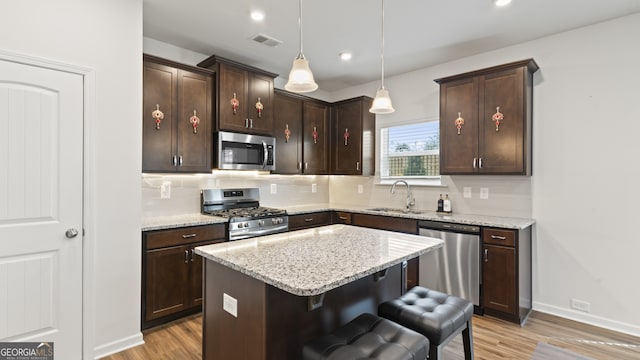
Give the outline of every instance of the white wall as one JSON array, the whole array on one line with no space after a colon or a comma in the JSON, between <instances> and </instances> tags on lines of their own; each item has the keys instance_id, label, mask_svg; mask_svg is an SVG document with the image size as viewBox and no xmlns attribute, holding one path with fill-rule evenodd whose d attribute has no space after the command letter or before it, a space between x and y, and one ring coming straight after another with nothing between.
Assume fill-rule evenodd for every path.
<instances>
[{"instance_id":1,"label":"white wall","mask_svg":"<svg viewBox=\"0 0 640 360\"><path fill-rule=\"evenodd\" d=\"M534 232L534 309L633 334L640 335L640 312L637 307L640 290L638 284L640 244L635 224L640 202L640 192L635 182L640 177L638 137L640 133L640 111L636 103L640 98L638 81L640 14L630 16L432 67L384 80L397 110L394 114L378 117L378 125L413 119L430 117L438 114L438 88L433 79L521 59L534 58L541 68L534 76L533 175L530 180L510 177L450 177L449 192L460 191L463 183L476 189L486 186L500 188L501 196L508 200L511 191L514 204L521 210L530 186L532 216L537 221ZM334 100L365 94L374 94L378 82L333 93ZM569 305L572 298L590 302L590 314L572 310ZM333 200L335 191L333 178L330 194Z\"/></svg>"},{"instance_id":2,"label":"white wall","mask_svg":"<svg viewBox=\"0 0 640 360\"><path fill-rule=\"evenodd\" d=\"M88 116L85 120L86 189L85 200L85 299L84 358L93 358L140 342L142 338L140 331L140 212L141 130L139 123L141 105L142 0L58 0L54 1L14 1L3 5L0 26L0 49L7 51L93 69L91 82L86 83Z\"/></svg>"}]
</instances>

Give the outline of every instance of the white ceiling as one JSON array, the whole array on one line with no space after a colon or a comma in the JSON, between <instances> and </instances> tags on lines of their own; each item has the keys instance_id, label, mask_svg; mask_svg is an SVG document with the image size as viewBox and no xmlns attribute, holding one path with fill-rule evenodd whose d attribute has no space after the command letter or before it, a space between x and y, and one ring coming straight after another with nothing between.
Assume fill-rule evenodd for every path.
<instances>
[{"instance_id":1,"label":"white ceiling","mask_svg":"<svg viewBox=\"0 0 640 360\"><path fill-rule=\"evenodd\" d=\"M468 56L634 13L640 12L640 0L515 0L505 8L496 8L491 0L386 0L385 5L385 76L390 76ZM298 0L143 0L144 36L206 55L215 54L288 77L292 61L298 52ZM332 91L380 79L381 23L381 0L302 0L302 16L304 52L321 90ZM276 47L268 47L249 39L259 32L284 42ZM252 9L265 12L265 19L260 23L253 22L249 16ZM337 54L344 51L353 52L353 59L348 63L342 62Z\"/></svg>"}]
</instances>

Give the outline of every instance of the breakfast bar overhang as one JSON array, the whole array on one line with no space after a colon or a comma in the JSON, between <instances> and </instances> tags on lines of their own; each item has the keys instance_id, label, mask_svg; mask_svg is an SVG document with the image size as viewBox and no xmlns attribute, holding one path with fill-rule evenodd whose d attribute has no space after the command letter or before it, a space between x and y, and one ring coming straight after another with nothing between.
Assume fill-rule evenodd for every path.
<instances>
[{"instance_id":1,"label":"breakfast bar overhang","mask_svg":"<svg viewBox=\"0 0 640 360\"><path fill-rule=\"evenodd\" d=\"M211 245L196 248L196 253L204 257L203 358L208 360L221 359L300 359L304 343L318 336L328 333L364 312L376 313L380 303L400 296L403 290L403 262L443 246L443 242L439 239L346 225L332 225L322 227Z\"/></svg>"}]
</instances>

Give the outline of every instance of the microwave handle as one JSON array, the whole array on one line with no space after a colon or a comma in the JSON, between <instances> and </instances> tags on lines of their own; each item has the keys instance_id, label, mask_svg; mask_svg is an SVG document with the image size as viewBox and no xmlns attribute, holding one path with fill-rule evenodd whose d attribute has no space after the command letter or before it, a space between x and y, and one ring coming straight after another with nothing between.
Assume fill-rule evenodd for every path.
<instances>
[{"instance_id":1,"label":"microwave handle","mask_svg":"<svg viewBox=\"0 0 640 360\"><path fill-rule=\"evenodd\" d=\"M268 158L268 148L266 142L262 141L263 149L263 159L262 168L264 169L266 167Z\"/></svg>"}]
</instances>

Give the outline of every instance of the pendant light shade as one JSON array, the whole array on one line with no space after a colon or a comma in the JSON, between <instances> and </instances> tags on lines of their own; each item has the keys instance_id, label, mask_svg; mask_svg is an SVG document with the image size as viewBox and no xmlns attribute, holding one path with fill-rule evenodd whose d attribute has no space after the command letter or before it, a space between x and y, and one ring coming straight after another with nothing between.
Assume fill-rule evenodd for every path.
<instances>
[{"instance_id":1,"label":"pendant light shade","mask_svg":"<svg viewBox=\"0 0 640 360\"><path fill-rule=\"evenodd\" d=\"M293 63L289 76L288 82L284 86L286 90L298 93L303 93L315 91L318 87L317 83L314 80L313 74L310 69L308 60L304 57L303 52L302 31L301 0L299 0L299 52Z\"/></svg>"},{"instance_id":2,"label":"pendant light shade","mask_svg":"<svg viewBox=\"0 0 640 360\"><path fill-rule=\"evenodd\" d=\"M393 113L395 110L392 105L388 90L385 89L384 84L384 0L381 0L382 4L382 14L381 57L381 85L377 91L372 106L369 110L371 113L380 114L386 114Z\"/></svg>"}]
</instances>

